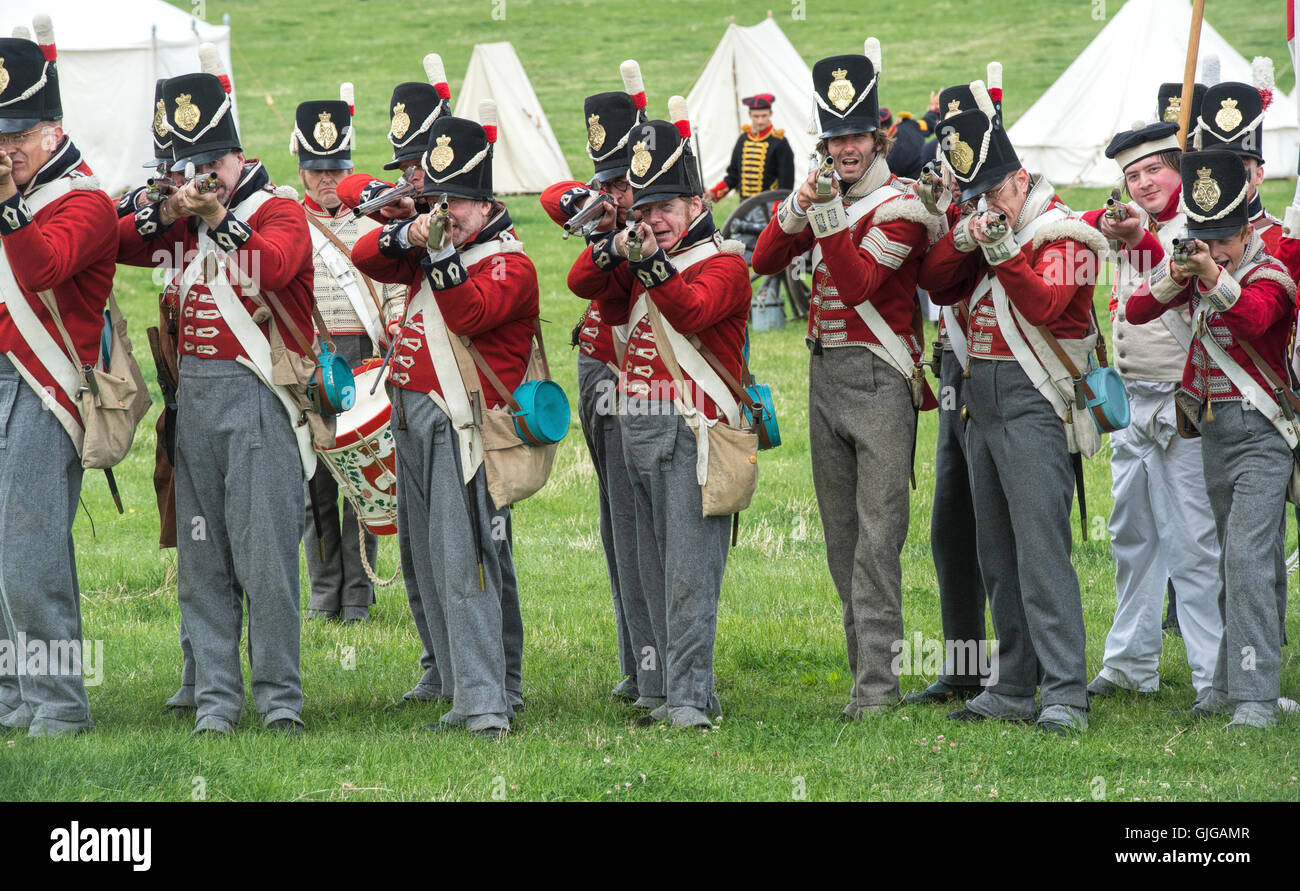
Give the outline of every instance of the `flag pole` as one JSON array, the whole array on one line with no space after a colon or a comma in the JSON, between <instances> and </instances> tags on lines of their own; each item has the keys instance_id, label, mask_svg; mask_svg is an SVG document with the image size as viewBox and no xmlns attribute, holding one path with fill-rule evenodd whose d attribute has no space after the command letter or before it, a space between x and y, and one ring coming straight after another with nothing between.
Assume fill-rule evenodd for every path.
<instances>
[{"instance_id":1,"label":"flag pole","mask_svg":"<svg viewBox=\"0 0 1300 891\"><path fill-rule=\"evenodd\" d=\"M1194 0L1187 50L1179 118L1179 142L1185 152L1188 147L1188 136L1197 62L1204 10L1205 0Z\"/></svg>"}]
</instances>

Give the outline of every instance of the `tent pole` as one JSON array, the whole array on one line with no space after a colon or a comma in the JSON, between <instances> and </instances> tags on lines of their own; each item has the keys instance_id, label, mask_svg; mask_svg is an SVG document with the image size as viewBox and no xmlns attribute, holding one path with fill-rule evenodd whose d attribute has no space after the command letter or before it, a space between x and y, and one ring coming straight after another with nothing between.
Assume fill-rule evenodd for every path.
<instances>
[{"instance_id":1,"label":"tent pole","mask_svg":"<svg viewBox=\"0 0 1300 891\"><path fill-rule=\"evenodd\" d=\"M1179 118L1179 142L1185 152L1187 148L1191 109L1200 39L1204 12L1205 0L1194 0L1188 43Z\"/></svg>"}]
</instances>

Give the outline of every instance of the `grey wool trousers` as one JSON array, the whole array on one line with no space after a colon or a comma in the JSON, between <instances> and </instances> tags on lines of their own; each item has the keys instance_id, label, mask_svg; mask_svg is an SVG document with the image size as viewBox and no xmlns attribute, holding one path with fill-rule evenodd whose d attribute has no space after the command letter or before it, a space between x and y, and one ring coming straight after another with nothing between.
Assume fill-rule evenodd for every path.
<instances>
[{"instance_id":1,"label":"grey wool trousers","mask_svg":"<svg viewBox=\"0 0 1300 891\"><path fill-rule=\"evenodd\" d=\"M305 485L295 437L284 405L249 369L235 361L181 357L176 456L176 494L178 537L178 586L183 628L194 656L197 727L211 717L238 724L245 698L240 659L240 641L247 602L249 659L254 703L265 724L281 719L301 721L302 701L299 655L299 542L302 536Z\"/></svg>"},{"instance_id":2,"label":"grey wool trousers","mask_svg":"<svg viewBox=\"0 0 1300 891\"><path fill-rule=\"evenodd\" d=\"M623 675L635 679L639 695L655 697L665 696L661 659L656 654L663 652L663 640L655 637L655 627L663 628L663 601L649 603L642 588L638 554L635 500L623 451L622 436L615 395L617 376L603 363L581 354L578 359L579 414L584 435L596 472L599 491L600 531L613 600L620 668ZM652 610L658 613L652 621Z\"/></svg>"},{"instance_id":3,"label":"grey wool trousers","mask_svg":"<svg viewBox=\"0 0 1300 891\"><path fill-rule=\"evenodd\" d=\"M1070 521L1074 477L1064 427L1046 398L1035 389L1017 362L973 359L964 392L968 413L965 435L975 513L980 569L989 598L998 645L996 653L999 681L970 703L972 709L991 717L1032 718L1035 689L1041 685L1041 706L1058 705L1087 709L1084 623L1079 585L1070 559L1072 540ZM983 702L1000 704L981 710Z\"/></svg>"},{"instance_id":4,"label":"grey wool trousers","mask_svg":"<svg viewBox=\"0 0 1300 891\"><path fill-rule=\"evenodd\" d=\"M985 607L987 599L980 572L976 544L975 517L964 438L964 423L961 418L963 370L952 350L944 350L941 357L938 426L935 463L936 479L931 522L931 549L935 565L941 618L945 642L982 641L986 635ZM977 664L956 665L945 662L939 681L955 685L977 685L980 681ZM945 647L945 653L969 653L969 647Z\"/></svg>"},{"instance_id":5,"label":"grey wool trousers","mask_svg":"<svg viewBox=\"0 0 1300 891\"><path fill-rule=\"evenodd\" d=\"M30 735L89 729L92 725L80 658L55 659L55 653L81 652L82 630L77 572L71 531L82 484L82 463L68 434L4 354L0 352L0 647L6 650L0 669L0 725L29 728ZM41 651L49 658L36 660Z\"/></svg>"},{"instance_id":6,"label":"grey wool trousers","mask_svg":"<svg viewBox=\"0 0 1300 891\"><path fill-rule=\"evenodd\" d=\"M854 718L864 708L897 703L900 683L892 668L896 642L903 639L901 554L909 523L909 486L916 421L908 384L901 375L867 348L841 347L810 356L809 383L810 442L813 478L826 544L829 570L840 598L853 690L844 714Z\"/></svg>"},{"instance_id":7,"label":"grey wool trousers","mask_svg":"<svg viewBox=\"0 0 1300 891\"><path fill-rule=\"evenodd\" d=\"M399 528L405 528L410 542L403 559L410 562L419 597L418 612L422 612L441 689L452 696L453 708L440 720L477 730L491 727L508 728L516 707L522 705L522 665L523 629L513 559L509 508L496 510L487 491L486 472L481 466L468 486L463 483L455 429L444 411L428 396L404 390L394 397L401 401L406 426L393 424L397 459ZM479 552L483 563L483 588L478 569Z\"/></svg>"},{"instance_id":8,"label":"grey wool trousers","mask_svg":"<svg viewBox=\"0 0 1300 891\"><path fill-rule=\"evenodd\" d=\"M661 659L669 715L676 708L691 708L708 713L721 712L714 690L714 652L718 607L729 542L731 517L703 517L701 489L696 477L696 436L670 402L625 398L621 413L623 449L635 504L641 584L647 600L656 605L650 614L663 616L663 627L654 633L664 646L646 658Z\"/></svg>"},{"instance_id":9,"label":"grey wool trousers","mask_svg":"<svg viewBox=\"0 0 1300 891\"><path fill-rule=\"evenodd\" d=\"M1286 585L1282 515L1293 458L1285 440L1259 412L1230 402L1213 405L1214 422L1201 424L1205 478L1221 549L1219 603L1224 629L1214 676L1214 689L1234 702L1253 701L1275 702L1280 694L1280 681L1282 633L1279 602L1284 602Z\"/></svg>"},{"instance_id":10,"label":"grey wool trousers","mask_svg":"<svg viewBox=\"0 0 1300 891\"><path fill-rule=\"evenodd\" d=\"M311 503L307 505L305 532L303 540L311 588L308 608L344 618L363 618L374 601L374 587L364 569L356 514L350 502L345 498L340 512L338 483L322 461L309 484L321 525L321 537L325 556L322 560ZM333 339L341 356L354 368L373 355L373 343L366 335L335 335ZM378 550L378 536L367 531L364 536L366 558L373 568Z\"/></svg>"}]
</instances>

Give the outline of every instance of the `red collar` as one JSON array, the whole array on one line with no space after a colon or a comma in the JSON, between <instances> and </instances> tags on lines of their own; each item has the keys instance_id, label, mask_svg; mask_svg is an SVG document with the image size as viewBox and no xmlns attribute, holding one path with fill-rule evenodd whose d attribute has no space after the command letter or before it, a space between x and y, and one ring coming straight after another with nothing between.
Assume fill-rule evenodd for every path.
<instances>
[{"instance_id":1,"label":"red collar","mask_svg":"<svg viewBox=\"0 0 1300 891\"><path fill-rule=\"evenodd\" d=\"M1179 214L1179 209L1181 194L1181 185L1179 189L1175 190L1166 206L1156 217L1157 221L1162 223L1168 221Z\"/></svg>"},{"instance_id":2,"label":"red collar","mask_svg":"<svg viewBox=\"0 0 1300 891\"><path fill-rule=\"evenodd\" d=\"M774 128L774 124L769 124L769 126L759 133L753 132L751 125L746 125L748 138L755 140L761 140L767 138Z\"/></svg>"}]
</instances>

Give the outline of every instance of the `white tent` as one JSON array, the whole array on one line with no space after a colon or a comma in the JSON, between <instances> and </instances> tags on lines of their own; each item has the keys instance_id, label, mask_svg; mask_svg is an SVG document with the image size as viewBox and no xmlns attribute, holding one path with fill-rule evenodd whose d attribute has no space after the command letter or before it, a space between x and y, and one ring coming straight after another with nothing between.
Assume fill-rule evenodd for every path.
<instances>
[{"instance_id":1,"label":"white tent","mask_svg":"<svg viewBox=\"0 0 1300 891\"><path fill-rule=\"evenodd\" d=\"M1129 0L1048 90L1010 127L1008 134L1027 170L1043 173L1055 185L1112 186L1121 177L1118 165L1104 156L1104 148L1114 134L1140 120L1154 120L1159 84L1183 80L1191 12L1188 0ZM1295 104L1277 89L1264 121L1264 152L1268 177L1284 177L1295 173L1300 134ZM1199 57L1218 56L1221 80L1252 82L1251 64L1205 21L1200 37Z\"/></svg>"},{"instance_id":2,"label":"white tent","mask_svg":"<svg viewBox=\"0 0 1300 891\"><path fill-rule=\"evenodd\" d=\"M497 194L539 193L557 181L573 179L572 174L517 54L509 41L475 45L462 86L459 91L454 113L457 117L478 120L480 100L491 99L496 103L499 119L499 134L493 160L493 190Z\"/></svg>"},{"instance_id":3,"label":"white tent","mask_svg":"<svg viewBox=\"0 0 1300 891\"><path fill-rule=\"evenodd\" d=\"M797 176L803 172L817 139L807 133L813 91L811 70L771 17L756 25L743 27L730 23L715 51L687 97L688 109L699 149L705 186L709 187L723 178L742 124L748 123L748 112L741 104L741 98L758 93L774 94L773 125L783 129L794 153ZM649 110L651 117L666 117L665 108Z\"/></svg>"},{"instance_id":4,"label":"white tent","mask_svg":"<svg viewBox=\"0 0 1300 891\"><path fill-rule=\"evenodd\" d=\"M83 0L5 0L0 7L0 33L9 36L17 25L32 29L32 17L43 12L51 17L58 54L60 88L65 128L110 195L142 183L147 174L142 165L154 155L150 135L156 78L200 71L197 49L201 42L214 42L229 73L230 69L230 28L222 25L210 25L161 0L118 0L94 4Z\"/></svg>"}]
</instances>

